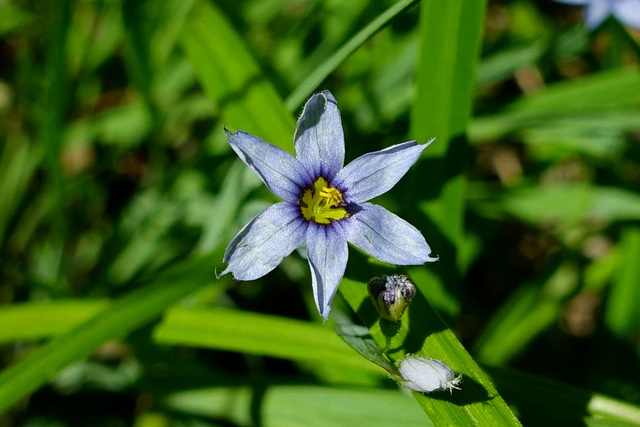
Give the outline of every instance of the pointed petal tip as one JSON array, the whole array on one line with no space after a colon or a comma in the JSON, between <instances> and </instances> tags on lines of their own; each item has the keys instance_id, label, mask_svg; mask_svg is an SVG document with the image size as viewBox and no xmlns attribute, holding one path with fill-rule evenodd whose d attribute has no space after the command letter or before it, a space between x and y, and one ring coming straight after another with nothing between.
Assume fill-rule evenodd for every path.
<instances>
[{"instance_id":1,"label":"pointed petal tip","mask_svg":"<svg viewBox=\"0 0 640 427\"><path fill-rule=\"evenodd\" d=\"M233 138L237 138L241 137L244 135L254 136L253 135L241 130L232 131L225 127L224 129L225 133L229 139L230 144L232 142L231 139Z\"/></svg>"},{"instance_id":2,"label":"pointed petal tip","mask_svg":"<svg viewBox=\"0 0 640 427\"><path fill-rule=\"evenodd\" d=\"M439 256L432 257L434 256L429 255L427 259L423 264L423 265L427 263L439 261Z\"/></svg>"},{"instance_id":3,"label":"pointed petal tip","mask_svg":"<svg viewBox=\"0 0 640 427\"><path fill-rule=\"evenodd\" d=\"M214 270L214 273L216 277L216 279L220 279L220 278L228 273L228 268L224 270L222 271L224 272L218 273L217 270Z\"/></svg>"},{"instance_id":4,"label":"pointed petal tip","mask_svg":"<svg viewBox=\"0 0 640 427\"><path fill-rule=\"evenodd\" d=\"M432 250L419 230L409 223L381 206L369 203L363 203L359 205L361 209L347 224L346 231L348 241L374 258L390 264L401 265L420 265L438 260L437 257L432 256Z\"/></svg>"},{"instance_id":5,"label":"pointed petal tip","mask_svg":"<svg viewBox=\"0 0 640 427\"><path fill-rule=\"evenodd\" d=\"M411 140L404 143L403 144L413 145L414 146L416 145L421 147L424 149L431 145L436 139L436 137L434 137L423 143L418 142L418 140ZM402 144L397 144L400 145Z\"/></svg>"},{"instance_id":6,"label":"pointed petal tip","mask_svg":"<svg viewBox=\"0 0 640 427\"><path fill-rule=\"evenodd\" d=\"M423 266L430 263L439 261L439 256L434 256L428 255L424 257L423 257L419 260L403 260L395 263L395 265L402 266L419 266L417 265Z\"/></svg>"},{"instance_id":7,"label":"pointed petal tip","mask_svg":"<svg viewBox=\"0 0 640 427\"><path fill-rule=\"evenodd\" d=\"M326 322L328 320L331 309L332 308L328 305L324 305L326 306L319 308L319 313L323 319L323 322Z\"/></svg>"},{"instance_id":8,"label":"pointed petal tip","mask_svg":"<svg viewBox=\"0 0 640 427\"><path fill-rule=\"evenodd\" d=\"M314 93L308 98L303 108L302 114L304 114L305 107L317 98L323 98L326 100L332 94L326 90L323 91Z\"/></svg>"},{"instance_id":9,"label":"pointed petal tip","mask_svg":"<svg viewBox=\"0 0 640 427\"><path fill-rule=\"evenodd\" d=\"M320 93L329 101L333 101L331 102L337 103L334 96L333 95L329 90L324 90Z\"/></svg>"},{"instance_id":10,"label":"pointed petal tip","mask_svg":"<svg viewBox=\"0 0 640 427\"><path fill-rule=\"evenodd\" d=\"M238 132L234 132L230 130L225 126L224 125L223 129L228 139L230 140L231 138L236 136Z\"/></svg>"},{"instance_id":11,"label":"pointed petal tip","mask_svg":"<svg viewBox=\"0 0 640 427\"><path fill-rule=\"evenodd\" d=\"M348 257L348 246L344 231L341 226L333 227L310 226L307 232L307 256L312 275L312 286L315 304L319 313L326 321L329 316L332 301L338 289L346 268Z\"/></svg>"},{"instance_id":12,"label":"pointed petal tip","mask_svg":"<svg viewBox=\"0 0 640 427\"><path fill-rule=\"evenodd\" d=\"M217 280L224 276L230 273L235 280L235 275L231 269L231 267L230 265L226 265L228 266L220 273L219 273L216 271L214 271ZM224 262L226 263L228 262L225 258Z\"/></svg>"},{"instance_id":13,"label":"pointed petal tip","mask_svg":"<svg viewBox=\"0 0 640 427\"><path fill-rule=\"evenodd\" d=\"M322 102L324 110L326 110L329 103L334 103L337 107L337 101L333 95L329 90L324 90L320 92L317 92L310 96L305 105L301 114L301 117L304 113L307 105L312 105L317 98L323 98L321 102Z\"/></svg>"},{"instance_id":14,"label":"pointed petal tip","mask_svg":"<svg viewBox=\"0 0 640 427\"><path fill-rule=\"evenodd\" d=\"M439 255L432 255L430 247L429 247L427 243L426 251L424 252L423 259L424 261L419 265L426 265L426 264L434 262L439 261Z\"/></svg>"}]
</instances>

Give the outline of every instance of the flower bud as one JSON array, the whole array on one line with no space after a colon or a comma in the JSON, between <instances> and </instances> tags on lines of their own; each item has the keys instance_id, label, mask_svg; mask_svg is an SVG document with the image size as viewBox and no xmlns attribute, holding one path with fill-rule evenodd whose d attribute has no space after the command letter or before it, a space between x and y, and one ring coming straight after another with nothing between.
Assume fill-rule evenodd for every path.
<instances>
[{"instance_id":1,"label":"flower bud","mask_svg":"<svg viewBox=\"0 0 640 427\"><path fill-rule=\"evenodd\" d=\"M389 276L383 275L381 278L375 277L368 282L368 288L369 294L380 316L385 319L395 322L399 321L416 293L416 287L407 276L399 275L393 275Z\"/></svg>"},{"instance_id":2,"label":"flower bud","mask_svg":"<svg viewBox=\"0 0 640 427\"><path fill-rule=\"evenodd\" d=\"M451 393L453 389L461 389L457 386L461 383L461 376L456 374L445 364L438 360L412 355L408 355L406 358L401 360L398 365L399 374L401 378L400 383L407 388L414 391L426 393L442 390L447 390Z\"/></svg>"}]
</instances>

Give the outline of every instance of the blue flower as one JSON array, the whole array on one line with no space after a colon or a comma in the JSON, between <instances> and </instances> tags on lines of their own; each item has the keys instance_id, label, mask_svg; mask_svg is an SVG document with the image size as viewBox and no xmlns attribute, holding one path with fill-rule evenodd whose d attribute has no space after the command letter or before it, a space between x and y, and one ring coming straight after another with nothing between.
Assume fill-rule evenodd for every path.
<instances>
[{"instance_id":1,"label":"blue flower","mask_svg":"<svg viewBox=\"0 0 640 427\"><path fill-rule=\"evenodd\" d=\"M585 5L585 24L587 28L592 29L598 27L609 15L613 15L618 20L625 25L636 29L640 29L640 0L555 0L562 3L577 5Z\"/></svg>"},{"instance_id":2,"label":"blue flower","mask_svg":"<svg viewBox=\"0 0 640 427\"><path fill-rule=\"evenodd\" d=\"M380 261L398 265L418 265L437 260L420 232L410 224L383 208L367 202L392 188L416 161L428 144L418 144L413 141L392 146L380 151L365 154L343 168L345 149L341 119L336 101L329 91L313 95L306 104L298 121L294 138L296 157L273 145L245 132L227 133L230 145L237 154L262 180L271 192L284 200L265 209L250 221L231 241L224 255L224 261L229 264L222 274L232 273L236 280L254 280L267 274L295 249L306 244L308 261L311 269L314 297L319 313L327 320L330 306L346 267L348 256L347 241Z\"/></svg>"}]
</instances>

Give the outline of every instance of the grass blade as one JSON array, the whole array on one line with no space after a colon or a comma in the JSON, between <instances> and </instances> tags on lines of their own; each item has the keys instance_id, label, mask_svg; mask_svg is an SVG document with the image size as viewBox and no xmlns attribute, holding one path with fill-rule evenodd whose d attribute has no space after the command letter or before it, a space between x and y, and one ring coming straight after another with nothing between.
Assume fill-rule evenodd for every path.
<instances>
[{"instance_id":1,"label":"grass blade","mask_svg":"<svg viewBox=\"0 0 640 427\"><path fill-rule=\"evenodd\" d=\"M637 313L637 303L640 299L640 263L630 261L621 263L618 269L618 273L611 288L605 313L605 323L614 336L624 340L633 336L640 328L640 322ZM624 229L620 244L623 259L630 260L637 260L640 255L640 228L631 226Z\"/></svg>"},{"instance_id":2,"label":"grass blade","mask_svg":"<svg viewBox=\"0 0 640 427\"><path fill-rule=\"evenodd\" d=\"M0 308L0 325L20 325L20 328L0 328L0 343L39 339L62 333L87 320L102 310L108 307L109 303L107 300L72 300L68 301L42 302L9 305Z\"/></svg>"},{"instance_id":3,"label":"grass blade","mask_svg":"<svg viewBox=\"0 0 640 427\"><path fill-rule=\"evenodd\" d=\"M395 390L381 390L342 388L301 385L288 385L274 384L267 388L267 397L261 411L263 424L271 426L295 426L318 427L329 425L333 427L349 427L355 425L365 425L369 427L404 426L432 426L407 395L402 394ZM172 410L214 419L224 418L234 425L253 425L247 414L251 411L252 400L255 396L255 391L248 387L198 389L175 393L167 397L164 402Z\"/></svg>"},{"instance_id":4,"label":"grass blade","mask_svg":"<svg viewBox=\"0 0 640 427\"><path fill-rule=\"evenodd\" d=\"M413 392L414 397L436 426L454 425L459 426L484 425L516 426L520 424L497 391L489 378L470 356L452 332L424 298L418 293L401 322L397 334L391 338L388 355L397 363L404 355L410 353L441 360L463 377L461 388L450 395L446 392L430 395ZM365 325L369 325L371 334L381 349L387 345L387 337L377 322L378 317L366 291L366 283L345 278L341 284L341 293L351 307L356 307L359 317Z\"/></svg>"},{"instance_id":5,"label":"grass blade","mask_svg":"<svg viewBox=\"0 0 640 427\"><path fill-rule=\"evenodd\" d=\"M455 0L445 2L433 1L422 4L419 57L416 75L416 93L411 112L411 133L413 138L423 142L435 136L436 140L425 152L425 158L419 166L420 171L409 176L413 181L409 189L413 200L423 200L419 208L431 223L422 227L434 252L440 256L440 260L428 269L416 269L429 276L428 283L431 289L421 289L425 294L444 295L450 294L459 281L461 264L460 252L463 241L464 194L465 190L464 163L468 146L466 134L474 91L474 84L484 17L485 1L473 1ZM452 306L450 298L432 299L431 303L443 311ZM435 184L425 190L424 178ZM458 310L449 308L448 314L453 315Z\"/></svg>"},{"instance_id":6,"label":"grass blade","mask_svg":"<svg viewBox=\"0 0 640 427\"><path fill-rule=\"evenodd\" d=\"M295 124L291 115L284 106L283 102L254 59L248 46L219 9L210 2L200 2L195 7L183 30L181 41L196 74L210 98L216 101L222 113L224 124L232 130L244 130L292 152L292 137Z\"/></svg>"},{"instance_id":7,"label":"grass blade","mask_svg":"<svg viewBox=\"0 0 640 427\"><path fill-rule=\"evenodd\" d=\"M5 370L0 375L0 415L15 403L47 382L53 376L68 365L88 355L97 346L106 341L123 335L144 324L181 298L211 282L214 278L211 258L207 257L190 261L168 271L156 280L153 284L134 292L70 331L55 338Z\"/></svg>"},{"instance_id":8,"label":"grass blade","mask_svg":"<svg viewBox=\"0 0 640 427\"><path fill-rule=\"evenodd\" d=\"M385 26L398 14L412 6L420 0L401 0L390 7L355 35L329 58L313 71L286 99L286 106L291 112L300 106L339 65L341 63Z\"/></svg>"},{"instance_id":9,"label":"grass blade","mask_svg":"<svg viewBox=\"0 0 640 427\"><path fill-rule=\"evenodd\" d=\"M382 370L370 364L349 349L332 330L321 325L287 318L229 309L185 309L177 308L170 311L154 332L154 336L157 341L164 344L177 344L235 351L259 355L265 355L301 361L338 364L362 370L384 374Z\"/></svg>"}]
</instances>

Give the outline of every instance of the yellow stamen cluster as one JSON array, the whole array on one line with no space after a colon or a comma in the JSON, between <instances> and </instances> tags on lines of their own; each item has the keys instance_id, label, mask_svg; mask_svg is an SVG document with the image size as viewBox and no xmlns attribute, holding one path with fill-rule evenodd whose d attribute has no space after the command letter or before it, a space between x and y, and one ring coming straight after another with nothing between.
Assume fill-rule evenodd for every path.
<instances>
[{"instance_id":1,"label":"yellow stamen cluster","mask_svg":"<svg viewBox=\"0 0 640 427\"><path fill-rule=\"evenodd\" d=\"M326 225L330 224L332 220L339 220L348 217L349 215L345 208L341 205L344 201L342 193L337 189L329 186L328 182L324 178L320 177L314 183L312 187L306 189L301 197L300 204L301 213L306 220Z\"/></svg>"}]
</instances>

